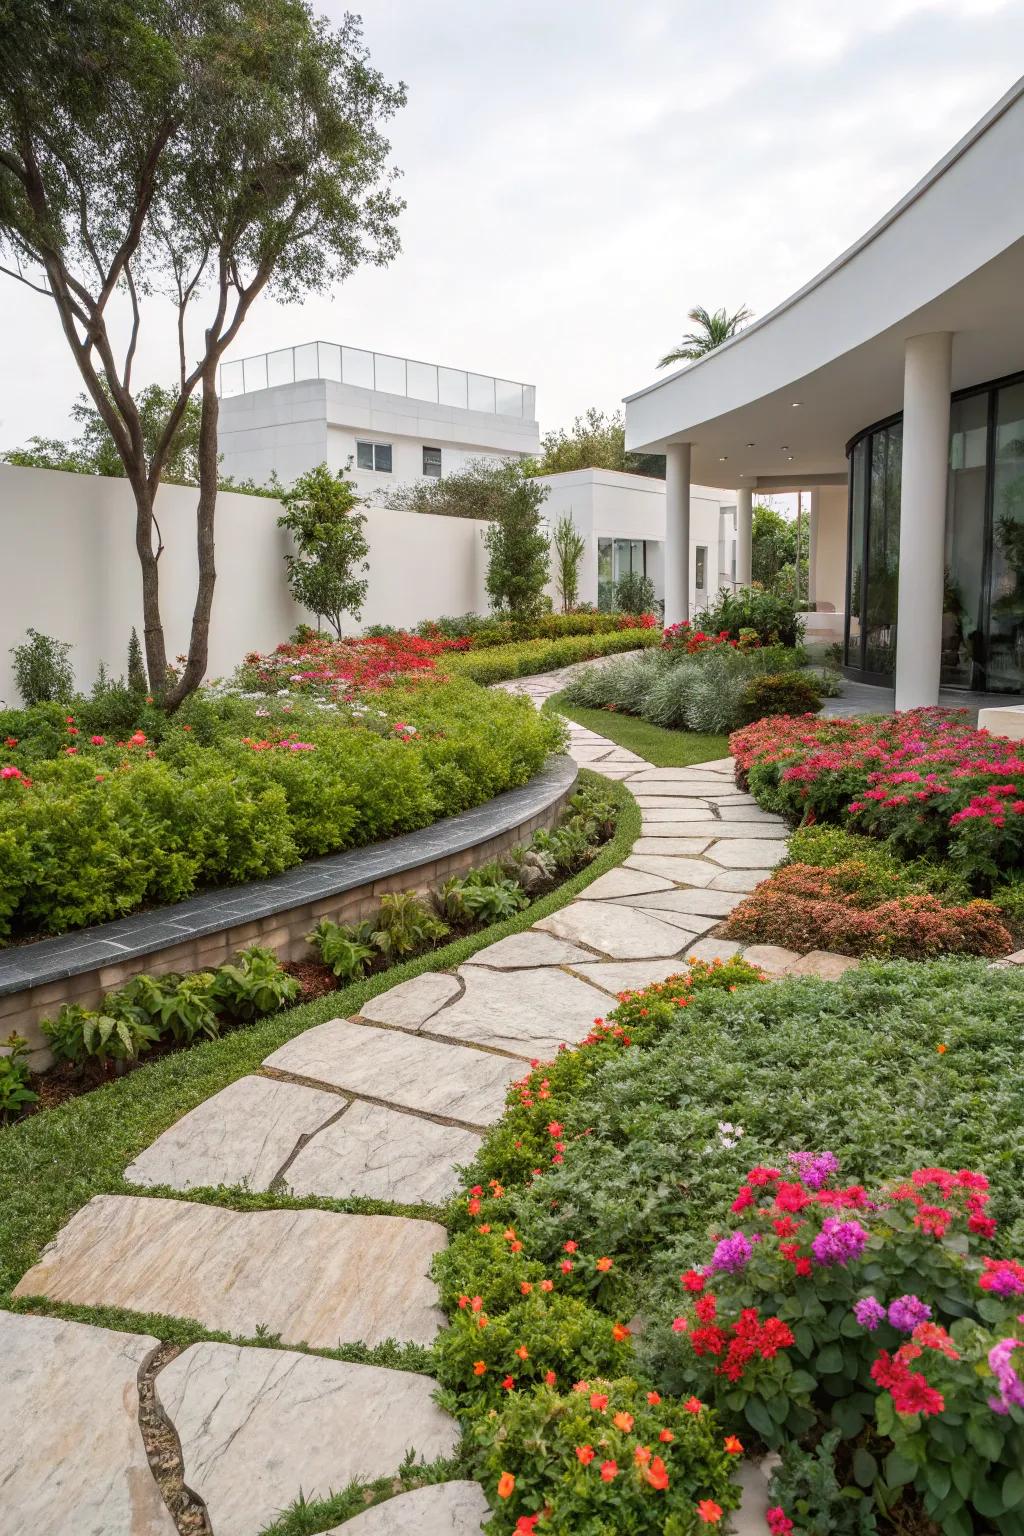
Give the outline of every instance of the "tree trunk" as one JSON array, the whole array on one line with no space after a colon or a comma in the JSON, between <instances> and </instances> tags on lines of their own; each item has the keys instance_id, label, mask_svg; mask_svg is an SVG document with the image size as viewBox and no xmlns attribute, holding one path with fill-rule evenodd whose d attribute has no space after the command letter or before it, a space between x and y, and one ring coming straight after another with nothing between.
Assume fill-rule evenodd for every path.
<instances>
[{"instance_id":1,"label":"tree trunk","mask_svg":"<svg viewBox=\"0 0 1024 1536\"><path fill-rule=\"evenodd\" d=\"M166 645L160 610L159 587L158 551L153 548L154 517L153 499L144 473L130 476L136 504L136 547L141 569L143 605L144 645L150 689L154 695L161 695L166 687L167 671Z\"/></svg>"},{"instance_id":2,"label":"tree trunk","mask_svg":"<svg viewBox=\"0 0 1024 1536\"><path fill-rule=\"evenodd\" d=\"M218 424L219 402L216 390L216 360L209 361L203 373L203 387L199 445L199 492L196 517L197 525L198 585L192 622L187 660L181 677L167 692L164 702L168 711L173 712L202 682L208 666L209 630L216 576L214 529L218 482Z\"/></svg>"}]
</instances>

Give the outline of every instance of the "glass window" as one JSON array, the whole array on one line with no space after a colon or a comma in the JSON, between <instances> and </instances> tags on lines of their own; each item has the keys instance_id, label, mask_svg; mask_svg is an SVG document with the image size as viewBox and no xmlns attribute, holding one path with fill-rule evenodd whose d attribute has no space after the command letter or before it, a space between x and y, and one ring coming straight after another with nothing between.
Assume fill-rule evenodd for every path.
<instances>
[{"instance_id":1,"label":"glass window","mask_svg":"<svg viewBox=\"0 0 1024 1536\"><path fill-rule=\"evenodd\" d=\"M441 478L442 472L442 452L440 448L428 447L423 447L422 468L423 475L433 478Z\"/></svg>"},{"instance_id":2,"label":"glass window","mask_svg":"<svg viewBox=\"0 0 1024 1536\"><path fill-rule=\"evenodd\" d=\"M1019 692L1024 686L1024 381L1001 389L996 395L992 477L992 542L988 662L985 684L991 692Z\"/></svg>"},{"instance_id":3,"label":"glass window","mask_svg":"<svg viewBox=\"0 0 1024 1536\"><path fill-rule=\"evenodd\" d=\"M847 633L846 664L853 667L862 667L863 544L864 540L868 439L863 439L853 448L850 481L849 545L847 605Z\"/></svg>"},{"instance_id":4,"label":"glass window","mask_svg":"<svg viewBox=\"0 0 1024 1536\"><path fill-rule=\"evenodd\" d=\"M612 611L614 604L613 543L611 538L598 538L598 606L601 611Z\"/></svg>"},{"instance_id":5,"label":"glass window","mask_svg":"<svg viewBox=\"0 0 1024 1536\"><path fill-rule=\"evenodd\" d=\"M902 424L874 433L871 440L868 521L867 585L865 612L866 631L863 663L866 671L873 673L890 673L895 666L897 605L899 565L899 533L902 454Z\"/></svg>"},{"instance_id":6,"label":"glass window","mask_svg":"<svg viewBox=\"0 0 1024 1536\"><path fill-rule=\"evenodd\" d=\"M984 611L986 531L986 500L989 397L987 393L952 403L950 457L945 530L945 572L941 656L941 682L953 686L981 686L984 657Z\"/></svg>"},{"instance_id":7,"label":"glass window","mask_svg":"<svg viewBox=\"0 0 1024 1536\"><path fill-rule=\"evenodd\" d=\"M702 592L706 589L707 547L697 545L695 551L695 587L697 591Z\"/></svg>"},{"instance_id":8,"label":"glass window","mask_svg":"<svg viewBox=\"0 0 1024 1536\"><path fill-rule=\"evenodd\" d=\"M392 473L392 444L376 443L357 440L357 468L386 473Z\"/></svg>"}]
</instances>

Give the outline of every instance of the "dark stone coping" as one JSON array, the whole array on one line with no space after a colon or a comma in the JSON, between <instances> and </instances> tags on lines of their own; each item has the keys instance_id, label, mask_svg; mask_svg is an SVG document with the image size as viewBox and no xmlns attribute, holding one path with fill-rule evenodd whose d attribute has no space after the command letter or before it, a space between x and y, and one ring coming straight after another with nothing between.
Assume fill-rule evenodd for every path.
<instances>
[{"instance_id":1,"label":"dark stone coping","mask_svg":"<svg viewBox=\"0 0 1024 1536\"><path fill-rule=\"evenodd\" d=\"M447 858L515 829L539 814L572 789L579 769L569 757L555 756L527 784L430 826L380 842L307 862L265 880L202 893L183 902L28 944L0 950L0 995L7 995L128 959L328 897Z\"/></svg>"}]
</instances>

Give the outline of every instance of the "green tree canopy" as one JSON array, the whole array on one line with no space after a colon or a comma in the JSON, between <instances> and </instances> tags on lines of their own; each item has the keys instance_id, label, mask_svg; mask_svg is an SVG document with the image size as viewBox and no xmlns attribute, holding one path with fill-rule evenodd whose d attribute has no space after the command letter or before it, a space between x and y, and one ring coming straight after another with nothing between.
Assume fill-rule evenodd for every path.
<instances>
[{"instance_id":1,"label":"green tree canopy","mask_svg":"<svg viewBox=\"0 0 1024 1536\"><path fill-rule=\"evenodd\" d=\"M493 521L503 515L510 495L527 474L529 465L516 460L495 461L484 458L473 459L462 468L449 473L438 479L410 483L396 488L387 498L386 504L390 509Z\"/></svg>"},{"instance_id":2,"label":"green tree canopy","mask_svg":"<svg viewBox=\"0 0 1024 1536\"><path fill-rule=\"evenodd\" d=\"M2 455L4 461L16 465L124 478L126 467L106 422L86 395L80 395L72 408L72 416L80 429L78 436L69 440L32 436L25 447L9 450ZM161 479L171 483L197 485L199 471L199 440L201 409L199 401L193 397L187 403L166 453ZM137 391L136 400L146 455L152 461L177 396L177 388L152 383ZM110 394L105 377L101 381L105 392Z\"/></svg>"},{"instance_id":3,"label":"green tree canopy","mask_svg":"<svg viewBox=\"0 0 1024 1536\"><path fill-rule=\"evenodd\" d=\"M298 479L281 497L286 512L278 518L278 525L291 533L296 549L285 556L291 592L297 603L329 622L337 637L341 636L342 620L347 612L358 621L369 583L356 573L368 569L364 516L355 510L361 504L352 484L341 471L334 475L324 462Z\"/></svg>"},{"instance_id":4,"label":"green tree canopy","mask_svg":"<svg viewBox=\"0 0 1024 1536\"><path fill-rule=\"evenodd\" d=\"M625 424L621 410L608 414L596 407L590 407L583 416L576 416L571 430L560 429L546 433L541 440L542 453L535 466L535 474L551 474L593 468L635 473L657 478L665 477L665 458L661 455L650 455L628 452L625 447Z\"/></svg>"},{"instance_id":5,"label":"green tree canopy","mask_svg":"<svg viewBox=\"0 0 1024 1536\"><path fill-rule=\"evenodd\" d=\"M347 15L335 29L303 0L99 0L55 6L47 0L4 0L0 79L0 270L51 300L90 399L111 434L136 500L135 544L141 568L145 650L151 685L171 709L198 686L205 672L215 579L214 528L217 487L217 368L263 291L292 302L308 291L331 289L364 262L386 263L396 252L398 211L381 124L404 103L404 88L389 86L370 65L358 19ZM187 661L178 679L170 683L159 590L160 537L152 506L176 435L195 394L200 397L196 531L199 571ZM148 299L170 298L162 310L174 327L180 367L175 397L155 445L148 451L132 371Z\"/></svg>"},{"instance_id":6,"label":"green tree canopy","mask_svg":"<svg viewBox=\"0 0 1024 1536\"><path fill-rule=\"evenodd\" d=\"M735 335L753 316L753 312L744 305L731 315L723 308L710 313L704 306L696 306L688 312L687 317L697 327L695 331L685 334L677 345L660 359L657 367L662 368L681 361L693 361L707 354Z\"/></svg>"}]
</instances>

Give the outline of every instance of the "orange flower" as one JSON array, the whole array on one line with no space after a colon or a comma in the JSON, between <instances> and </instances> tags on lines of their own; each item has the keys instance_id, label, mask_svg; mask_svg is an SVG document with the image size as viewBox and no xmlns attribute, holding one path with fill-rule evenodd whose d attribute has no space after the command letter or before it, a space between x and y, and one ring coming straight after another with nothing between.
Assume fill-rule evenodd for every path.
<instances>
[{"instance_id":1,"label":"orange flower","mask_svg":"<svg viewBox=\"0 0 1024 1536\"><path fill-rule=\"evenodd\" d=\"M675 1437L672 1431L667 1428L663 1428L659 1434L659 1441L663 1443L671 1443L674 1441Z\"/></svg>"},{"instance_id":2,"label":"orange flower","mask_svg":"<svg viewBox=\"0 0 1024 1536\"><path fill-rule=\"evenodd\" d=\"M514 1379L511 1375L507 1375L501 1383L502 1388L507 1391L511 1391L514 1390L515 1384Z\"/></svg>"},{"instance_id":3,"label":"orange flower","mask_svg":"<svg viewBox=\"0 0 1024 1536\"><path fill-rule=\"evenodd\" d=\"M652 1454L650 1448L639 1444L634 1451L634 1457L635 1461L639 1466L649 1462Z\"/></svg>"},{"instance_id":4,"label":"orange flower","mask_svg":"<svg viewBox=\"0 0 1024 1536\"><path fill-rule=\"evenodd\" d=\"M527 1347L521 1344L515 1351L516 1356L524 1361L529 1358L529 1353Z\"/></svg>"},{"instance_id":5,"label":"orange flower","mask_svg":"<svg viewBox=\"0 0 1024 1536\"><path fill-rule=\"evenodd\" d=\"M481 1296L477 1295L472 1298L470 1302L471 1309L478 1314L482 1310L483 1302Z\"/></svg>"},{"instance_id":6,"label":"orange flower","mask_svg":"<svg viewBox=\"0 0 1024 1536\"><path fill-rule=\"evenodd\" d=\"M473 1369L475 1376L481 1376L487 1371L487 1365L483 1360L474 1361Z\"/></svg>"},{"instance_id":7,"label":"orange flower","mask_svg":"<svg viewBox=\"0 0 1024 1536\"><path fill-rule=\"evenodd\" d=\"M523 1281L520 1285L521 1294L528 1295L532 1292L533 1287L531 1283L527 1281Z\"/></svg>"},{"instance_id":8,"label":"orange flower","mask_svg":"<svg viewBox=\"0 0 1024 1536\"><path fill-rule=\"evenodd\" d=\"M669 1485L669 1478L665 1464L661 1457L654 1456L648 1464L642 1467L642 1476L651 1487L658 1490L665 1490Z\"/></svg>"},{"instance_id":9,"label":"orange flower","mask_svg":"<svg viewBox=\"0 0 1024 1536\"><path fill-rule=\"evenodd\" d=\"M602 1480L609 1483L615 1479L619 1471L617 1464L615 1460L607 1460L601 1465L600 1474Z\"/></svg>"},{"instance_id":10,"label":"orange flower","mask_svg":"<svg viewBox=\"0 0 1024 1536\"><path fill-rule=\"evenodd\" d=\"M634 1417L626 1411L620 1411L614 1415L613 1420L614 1425L625 1433L629 1433L633 1427L634 1421Z\"/></svg>"},{"instance_id":11,"label":"orange flower","mask_svg":"<svg viewBox=\"0 0 1024 1536\"><path fill-rule=\"evenodd\" d=\"M486 1235L491 1232L491 1228L490 1224L482 1224L477 1227L478 1234Z\"/></svg>"},{"instance_id":12,"label":"orange flower","mask_svg":"<svg viewBox=\"0 0 1024 1536\"><path fill-rule=\"evenodd\" d=\"M702 1522L708 1524L716 1524L720 1521L723 1512L721 1507L715 1501L708 1499L700 1500L697 1506L697 1514Z\"/></svg>"},{"instance_id":13,"label":"orange flower","mask_svg":"<svg viewBox=\"0 0 1024 1536\"><path fill-rule=\"evenodd\" d=\"M588 1444L575 1447L575 1453L580 1463L585 1466L589 1464L594 1459L595 1453L591 1445Z\"/></svg>"},{"instance_id":14,"label":"orange flower","mask_svg":"<svg viewBox=\"0 0 1024 1536\"><path fill-rule=\"evenodd\" d=\"M743 1451L743 1446L741 1441L734 1435L730 1435L724 1438L724 1448L727 1454L732 1455L741 1455Z\"/></svg>"},{"instance_id":15,"label":"orange flower","mask_svg":"<svg viewBox=\"0 0 1024 1536\"><path fill-rule=\"evenodd\" d=\"M556 1385L557 1379L556 1373L552 1370L548 1370L545 1374L544 1380L547 1385L552 1387Z\"/></svg>"},{"instance_id":16,"label":"orange flower","mask_svg":"<svg viewBox=\"0 0 1024 1536\"><path fill-rule=\"evenodd\" d=\"M560 1267L562 1274L569 1274L574 1268L572 1261L567 1259L561 1262Z\"/></svg>"},{"instance_id":17,"label":"orange flower","mask_svg":"<svg viewBox=\"0 0 1024 1536\"><path fill-rule=\"evenodd\" d=\"M654 1406L660 1404L661 1400L660 1394L656 1391L652 1391L647 1394L647 1401L649 1405Z\"/></svg>"},{"instance_id":18,"label":"orange flower","mask_svg":"<svg viewBox=\"0 0 1024 1536\"><path fill-rule=\"evenodd\" d=\"M509 1243L510 1252L516 1253L521 1252L523 1248L523 1243L519 1240L515 1240Z\"/></svg>"},{"instance_id":19,"label":"orange flower","mask_svg":"<svg viewBox=\"0 0 1024 1536\"><path fill-rule=\"evenodd\" d=\"M941 1043L936 1046L937 1053L941 1055L946 1053L948 1048L946 1044Z\"/></svg>"},{"instance_id":20,"label":"orange flower","mask_svg":"<svg viewBox=\"0 0 1024 1536\"><path fill-rule=\"evenodd\" d=\"M611 1270L613 1266L613 1260L609 1257L601 1257L596 1262L596 1267L599 1272L605 1273Z\"/></svg>"},{"instance_id":21,"label":"orange flower","mask_svg":"<svg viewBox=\"0 0 1024 1536\"><path fill-rule=\"evenodd\" d=\"M500 1498L505 1499L509 1498L514 1491L516 1481L514 1475L508 1472L503 1472L500 1477L497 1487L497 1493Z\"/></svg>"},{"instance_id":22,"label":"orange flower","mask_svg":"<svg viewBox=\"0 0 1024 1536\"><path fill-rule=\"evenodd\" d=\"M595 1411L602 1412L607 1408L608 1402L608 1395L596 1392L591 1394L589 1401L590 1408Z\"/></svg>"},{"instance_id":23,"label":"orange flower","mask_svg":"<svg viewBox=\"0 0 1024 1536\"><path fill-rule=\"evenodd\" d=\"M540 1288L542 1292L549 1293L554 1289L554 1282L549 1279L545 1279L540 1282Z\"/></svg>"},{"instance_id":24,"label":"orange flower","mask_svg":"<svg viewBox=\"0 0 1024 1536\"><path fill-rule=\"evenodd\" d=\"M613 1338L616 1342L620 1342L630 1337L630 1331L628 1327L619 1323L613 1324L612 1334Z\"/></svg>"},{"instance_id":25,"label":"orange flower","mask_svg":"<svg viewBox=\"0 0 1024 1536\"><path fill-rule=\"evenodd\" d=\"M507 1241L511 1241L515 1239L516 1234L514 1228L508 1227L503 1233L503 1238Z\"/></svg>"},{"instance_id":26,"label":"orange flower","mask_svg":"<svg viewBox=\"0 0 1024 1536\"><path fill-rule=\"evenodd\" d=\"M696 1414L702 1411L704 1405L697 1397L691 1395L683 1404L684 1410L692 1414Z\"/></svg>"},{"instance_id":27,"label":"orange flower","mask_svg":"<svg viewBox=\"0 0 1024 1536\"><path fill-rule=\"evenodd\" d=\"M573 1240L569 1240L563 1245L564 1251L570 1254L575 1253L578 1248L578 1244Z\"/></svg>"}]
</instances>

